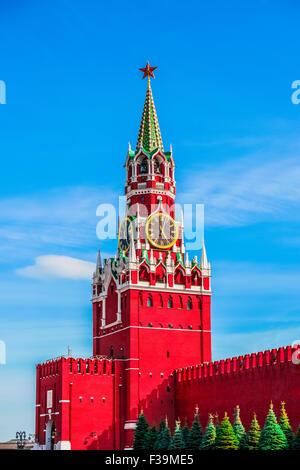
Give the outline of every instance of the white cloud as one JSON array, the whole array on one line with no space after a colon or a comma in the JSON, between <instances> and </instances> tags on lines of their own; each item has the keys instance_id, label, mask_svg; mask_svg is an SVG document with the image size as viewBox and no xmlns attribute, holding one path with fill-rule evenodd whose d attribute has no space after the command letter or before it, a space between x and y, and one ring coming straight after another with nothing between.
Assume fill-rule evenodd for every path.
<instances>
[{"instance_id":1,"label":"white cloud","mask_svg":"<svg viewBox=\"0 0 300 470\"><path fill-rule=\"evenodd\" d=\"M213 360L218 360L230 357L256 352L262 351L273 348L290 345L295 341L300 339L300 327L294 327L288 328L275 328L262 331L258 331L250 333L240 333L212 334L212 340Z\"/></svg>"},{"instance_id":2,"label":"white cloud","mask_svg":"<svg viewBox=\"0 0 300 470\"><path fill-rule=\"evenodd\" d=\"M104 203L117 204L116 194L108 187L72 187L70 188L62 188L45 191L37 195L31 195L0 200L0 219L3 225L0 231L0 239L8 240L12 242L24 242L28 245L40 243L68 246L81 246L96 238L96 225L99 220L96 216L96 210L99 204Z\"/></svg>"},{"instance_id":3,"label":"white cloud","mask_svg":"<svg viewBox=\"0 0 300 470\"><path fill-rule=\"evenodd\" d=\"M297 156L281 159L272 154L267 153L257 153L242 159L231 160L226 163L194 172L193 176L188 175L184 185L184 193L179 195L180 200L186 202L203 202L205 206L205 221L208 225L219 226L233 226L246 225L267 220L299 220L300 188L300 160Z\"/></svg>"},{"instance_id":4,"label":"white cloud","mask_svg":"<svg viewBox=\"0 0 300 470\"><path fill-rule=\"evenodd\" d=\"M66 256L52 255L43 255L45 256L40 256L35 259L35 265L29 266L23 268L17 269L17 274L27 277L41 279L51 277L55 277L71 279L91 279L93 271L95 270L95 264L90 262Z\"/></svg>"}]
</instances>

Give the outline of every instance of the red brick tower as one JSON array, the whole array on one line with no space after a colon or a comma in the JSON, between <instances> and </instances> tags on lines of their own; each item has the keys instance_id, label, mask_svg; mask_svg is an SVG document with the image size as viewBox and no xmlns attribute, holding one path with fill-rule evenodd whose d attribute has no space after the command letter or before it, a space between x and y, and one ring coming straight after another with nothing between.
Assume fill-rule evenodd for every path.
<instances>
[{"instance_id":1,"label":"red brick tower","mask_svg":"<svg viewBox=\"0 0 300 470\"><path fill-rule=\"evenodd\" d=\"M128 150L125 167L127 175L125 190L127 203L126 216L119 226L118 252L114 258L105 260L103 266L99 253L93 280L93 358L58 357L37 365L36 384L36 449L117 449L131 448L138 415L142 408L150 424L158 424L162 417L168 416L170 425L174 425L175 415L191 424L194 415L195 405L199 405L199 414L205 426L208 413L218 411L220 416L240 405L242 418L248 426L255 409L262 424L271 399L277 407L283 399L291 413L291 422L295 430L299 423L300 357L297 345L211 362L211 328L210 324L211 272L203 242L200 262L195 258L190 261L183 242L183 219L175 221L174 201L175 197L174 161L172 151L164 151L150 84L154 69L148 62L143 74L149 80L136 150Z\"/></svg>"},{"instance_id":2,"label":"red brick tower","mask_svg":"<svg viewBox=\"0 0 300 470\"><path fill-rule=\"evenodd\" d=\"M200 264L196 256L191 262L185 250L183 238L183 217L180 222L175 221L174 199L176 194L174 172L175 167L172 150L168 152L164 150L150 83L150 76L154 77L152 68L148 62L146 68L141 70L148 79L148 84L136 150L128 150L125 166L127 177L125 187L127 213L125 218L119 225L118 251L115 258L105 260L103 267L99 252L96 270L93 277L93 356L107 356L122 364L122 391L120 401L120 419L121 433L124 437L120 447L131 447L138 414L142 408L150 423L158 423L165 414L174 422L174 391L172 374L175 369L205 362L211 361L210 284L211 272L203 242Z\"/></svg>"}]
</instances>

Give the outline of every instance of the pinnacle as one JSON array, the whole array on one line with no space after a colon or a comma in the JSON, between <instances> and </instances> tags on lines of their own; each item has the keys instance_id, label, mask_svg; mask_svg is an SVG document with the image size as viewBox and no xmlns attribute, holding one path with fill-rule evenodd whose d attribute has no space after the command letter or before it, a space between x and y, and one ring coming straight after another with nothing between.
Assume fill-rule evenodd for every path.
<instances>
[{"instance_id":1,"label":"pinnacle","mask_svg":"<svg viewBox=\"0 0 300 470\"><path fill-rule=\"evenodd\" d=\"M142 117L139 133L136 149L141 147L147 151L151 152L157 148L161 148L163 151L163 145L159 125L156 111L154 103L150 81L148 81L148 85L147 89L145 102Z\"/></svg>"},{"instance_id":2,"label":"pinnacle","mask_svg":"<svg viewBox=\"0 0 300 470\"><path fill-rule=\"evenodd\" d=\"M202 245L202 249L200 263L200 267L205 268L209 267L208 266L208 264L206 252L204 241L204 239L203 238Z\"/></svg>"}]
</instances>

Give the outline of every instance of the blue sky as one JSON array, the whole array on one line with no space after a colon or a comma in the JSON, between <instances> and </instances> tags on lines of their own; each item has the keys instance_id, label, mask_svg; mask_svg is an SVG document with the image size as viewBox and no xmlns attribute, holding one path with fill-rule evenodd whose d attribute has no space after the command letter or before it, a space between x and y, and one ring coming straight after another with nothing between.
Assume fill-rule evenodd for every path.
<instances>
[{"instance_id":1,"label":"blue sky","mask_svg":"<svg viewBox=\"0 0 300 470\"><path fill-rule=\"evenodd\" d=\"M75 355L91 355L92 321L90 300L91 292L89 274L99 246L104 253L114 253L116 242L99 242L96 236L96 208L99 203L116 201L123 188L125 175L123 166L129 141L135 146L145 93L146 84L138 70L148 61L158 67L152 87L165 148L172 144L176 163L177 194L180 202L205 203L205 233L207 253L212 265L214 295L212 313L214 359L289 344L300 337L299 317L300 177L300 106L291 103L291 83L299 78L299 2L274 0L232 1L185 1L120 2L55 0L42 1L1 2L0 34L1 46L0 79L6 82L6 105L0 105L0 340L7 342L7 364L0 367L0 440L13 438L16 430L34 431L35 363L63 354L69 344Z\"/></svg>"}]
</instances>

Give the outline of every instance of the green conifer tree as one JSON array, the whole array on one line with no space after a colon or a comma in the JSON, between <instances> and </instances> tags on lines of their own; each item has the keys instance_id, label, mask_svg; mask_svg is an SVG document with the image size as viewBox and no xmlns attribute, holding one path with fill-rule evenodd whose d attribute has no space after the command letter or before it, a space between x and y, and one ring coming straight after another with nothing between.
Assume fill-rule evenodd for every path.
<instances>
[{"instance_id":1,"label":"green conifer tree","mask_svg":"<svg viewBox=\"0 0 300 470\"><path fill-rule=\"evenodd\" d=\"M242 450L256 450L258 446L259 439L261 430L258 422L256 416L255 412L248 433L243 435L240 441L240 446L238 447Z\"/></svg>"},{"instance_id":2,"label":"green conifer tree","mask_svg":"<svg viewBox=\"0 0 300 470\"><path fill-rule=\"evenodd\" d=\"M288 416L285 409L285 403L283 400L281 403L281 412L280 417L279 424L286 437L287 441L287 449L292 449L293 447L293 443L295 438L291 425L290 425Z\"/></svg>"},{"instance_id":3,"label":"green conifer tree","mask_svg":"<svg viewBox=\"0 0 300 470\"><path fill-rule=\"evenodd\" d=\"M251 450L255 450L258 448L258 444L261 432L260 426L257 420L256 414L254 412L254 416L250 426L250 428L248 432L247 439L248 449Z\"/></svg>"},{"instance_id":4,"label":"green conifer tree","mask_svg":"<svg viewBox=\"0 0 300 470\"><path fill-rule=\"evenodd\" d=\"M158 433L156 427L154 426L152 426L150 430L148 432L147 437L146 450L154 450L157 437Z\"/></svg>"},{"instance_id":5,"label":"green conifer tree","mask_svg":"<svg viewBox=\"0 0 300 470\"><path fill-rule=\"evenodd\" d=\"M149 426L147 421L143 413L143 411L141 411L137 422L137 426L134 434L134 438L133 449L138 451L147 449L147 442L148 428Z\"/></svg>"},{"instance_id":6,"label":"green conifer tree","mask_svg":"<svg viewBox=\"0 0 300 470\"><path fill-rule=\"evenodd\" d=\"M296 450L300 450L300 426L299 426L297 431L295 437L293 444L293 449Z\"/></svg>"},{"instance_id":7,"label":"green conifer tree","mask_svg":"<svg viewBox=\"0 0 300 470\"><path fill-rule=\"evenodd\" d=\"M178 420L177 422L176 420L176 425L175 427L174 434L172 437L169 448L171 450L183 449L185 448L185 444L183 438L182 432L180 424L180 420Z\"/></svg>"},{"instance_id":8,"label":"green conifer tree","mask_svg":"<svg viewBox=\"0 0 300 470\"><path fill-rule=\"evenodd\" d=\"M158 429L156 440L154 444L154 450L158 450L159 448L160 443L166 426L166 420L164 419L160 421L159 427L159 431Z\"/></svg>"},{"instance_id":9,"label":"green conifer tree","mask_svg":"<svg viewBox=\"0 0 300 470\"><path fill-rule=\"evenodd\" d=\"M226 413L217 431L216 436L215 445L215 449L220 450L238 450L239 443L232 426Z\"/></svg>"},{"instance_id":10,"label":"green conifer tree","mask_svg":"<svg viewBox=\"0 0 300 470\"><path fill-rule=\"evenodd\" d=\"M286 449L287 445L287 440L284 433L278 423L275 414L273 410L273 405L271 401L270 407L265 423L264 427L261 432L258 445L258 450L281 450Z\"/></svg>"},{"instance_id":11,"label":"green conifer tree","mask_svg":"<svg viewBox=\"0 0 300 470\"><path fill-rule=\"evenodd\" d=\"M217 412L216 412L214 416L214 423L216 430L217 430L220 425L219 416Z\"/></svg>"},{"instance_id":12,"label":"green conifer tree","mask_svg":"<svg viewBox=\"0 0 300 470\"><path fill-rule=\"evenodd\" d=\"M233 428L236 436L239 442L239 444L241 440L246 433L240 417L240 409L238 405L237 405L235 409L234 417L234 421Z\"/></svg>"},{"instance_id":13,"label":"green conifer tree","mask_svg":"<svg viewBox=\"0 0 300 470\"><path fill-rule=\"evenodd\" d=\"M163 426L162 427L161 432L157 433L159 434L156 442L155 449L158 450L168 450L171 442L171 434L170 430L168 426L168 421L166 417L165 421L165 425Z\"/></svg>"},{"instance_id":14,"label":"green conifer tree","mask_svg":"<svg viewBox=\"0 0 300 470\"><path fill-rule=\"evenodd\" d=\"M214 423L216 430L216 438L218 434L218 433L220 430L220 422L218 413L216 412L214 416Z\"/></svg>"},{"instance_id":15,"label":"green conifer tree","mask_svg":"<svg viewBox=\"0 0 300 470\"><path fill-rule=\"evenodd\" d=\"M213 450L215 446L216 433L216 429L214 424L213 421L213 415L209 414L209 417L207 425L205 434L202 439L201 445L200 446L200 450Z\"/></svg>"},{"instance_id":16,"label":"green conifer tree","mask_svg":"<svg viewBox=\"0 0 300 470\"><path fill-rule=\"evenodd\" d=\"M187 424L187 419L185 419L185 424L183 428L182 429L182 436L184 441L185 447L186 448L188 447L189 443L189 438L190 430Z\"/></svg>"},{"instance_id":17,"label":"green conifer tree","mask_svg":"<svg viewBox=\"0 0 300 470\"><path fill-rule=\"evenodd\" d=\"M198 416L199 409L197 405L195 409L194 420L192 426L190 430L189 436L188 449L191 450L199 450L199 448L201 444L203 435L201 425L199 419L199 414Z\"/></svg>"}]
</instances>

